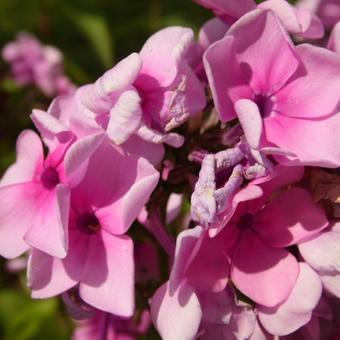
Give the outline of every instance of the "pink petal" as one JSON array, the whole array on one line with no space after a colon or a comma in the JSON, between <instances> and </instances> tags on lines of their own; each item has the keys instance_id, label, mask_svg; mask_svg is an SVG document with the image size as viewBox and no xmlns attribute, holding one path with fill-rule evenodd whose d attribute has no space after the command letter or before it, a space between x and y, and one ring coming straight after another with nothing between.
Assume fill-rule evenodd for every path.
<instances>
[{"instance_id":1,"label":"pink petal","mask_svg":"<svg viewBox=\"0 0 340 340\"><path fill-rule=\"evenodd\" d=\"M171 193L168 200L166 208L166 224L170 224L170 223L174 222L179 215L180 214L183 202L183 194Z\"/></svg>"},{"instance_id":2,"label":"pink petal","mask_svg":"<svg viewBox=\"0 0 340 340\"><path fill-rule=\"evenodd\" d=\"M234 109L234 104L237 100L245 98L253 99L254 95L252 90L249 87L244 77L244 75L236 58L234 43L234 39L228 35L226 37L213 44L206 52L204 55L204 63L205 69L209 82L216 109L222 121L229 121L237 117Z\"/></svg>"},{"instance_id":3,"label":"pink petal","mask_svg":"<svg viewBox=\"0 0 340 340\"><path fill-rule=\"evenodd\" d=\"M69 250L66 259L60 259L53 257L35 249L32 250L29 260L27 278L28 276L28 286L32 289L32 298L47 298L58 295L75 286L80 281L83 274L84 267L88 252L88 248L86 240L83 235L76 232L72 232L69 237Z\"/></svg>"},{"instance_id":4,"label":"pink petal","mask_svg":"<svg viewBox=\"0 0 340 340\"><path fill-rule=\"evenodd\" d=\"M115 189L116 200L111 204L99 209L96 214L100 221L104 229L110 233L119 234L126 232L133 222L136 219L142 208L147 202L151 194L157 185L159 178L159 174L149 162L142 158L137 159L136 157L130 156L120 160L121 163L119 177L120 182L113 186ZM126 173L126 169L136 169L134 171L130 170L129 174ZM107 186L108 184L105 178L103 178L104 182L103 184ZM95 168L99 162L94 162ZM106 171L111 171L107 167Z\"/></svg>"},{"instance_id":5,"label":"pink petal","mask_svg":"<svg viewBox=\"0 0 340 340\"><path fill-rule=\"evenodd\" d=\"M43 147L39 137L34 131L30 130L24 130L19 136L17 140L16 149L17 158L15 163L7 169L0 182L0 187L12 184L29 182L33 180L36 170L42 166L44 159L43 151Z\"/></svg>"},{"instance_id":6,"label":"pink petal","mask_svg":"<svg viewBox=\"0 0 340 340\"><path fill-rule=\"evenodd\" d=\"M337 272L331 273L321 273L320 276L321 279L324 287L326 291L327 291L334 295L335 297L340 298L340 275L338 271Z\"/></svg>"},{"instance_id":7,"label":"pink petal","mask_svg":"<svg viewBox=\"0 0 340 340\"><path fill-rule=\"evenodd\" d=\"M241 125L244 132L245 137L249 145L253 149L258 149L261 137L262 131L262 119L260 111L257 105L253 101L246 99L239 99L235 104L235 109L236 113Z\"/></svg>"},{"instance_id":8,"label":"pink petal","mask_svg":"<svg viewBox=\"0 0 340 340\"><path fill-rule=\"evenodd\" d=\"M30 247L23 241L24 235L31 225L35 221L40 202L39 197L44 197L42 188L39 184L33 183L28 183L24 184L12 185L0 188L0 254L7 258L14 258L24 253Z\"/></svg>"},{"instance_id":9,"label":"pink petal","mask_svg":"<svg viewBox=\"0 0 340 340\"><path fill-rule=\"evenodd\" d=\"M340 232L331 229L320 234L306 242L299 244L299 250L306 262L319 272L323 273L332 272L340 272Z\"/></svg>"},{"instance_id":10,"label":"pink petal","mask_svg":"<svg viewBox=\"0 0 340 340\"><path fill-rule=\"evenodd\" d=\"M320 299L322 292L322 284L320 279L316 273L306 263L300 263L300 270L299 275L293 289L290 294L287 300L277 307L271 308L260 306L258 306L258 314L261 322L265 329L274 335L282 336L292 333L310 321L313 311Z\"/></svg>"},{"instance_id":11,"label":"pink petal","mask_svg":"<svg viewBox=\"0 0 340 340\"><path fill-rule=\"evenodd\" d=\"M36 217L34 222L24 236L25 243L26 242L33 247L41 250L52 256L60 258L66 257L68 246L68 220L69 216L70 194L70 190L61 184L59 184L56 188L48 197L44 197L44 200L40 202L40 211L36 213Z\"/></svg>"},{"instance_id":12,"label":"pink petal","mask_svg":"<svg viewBox=\"0 0 340 340\"><path fill-rule=\"evenodd\" d=\"M243 233L235 248L231 273L231 278L238 289L254 301L265 306L272 307L287 299L296 281L299 271L299 267L295 257L290 254L286 250L269 247L258 238L255 233L248 231Z\"/></svg>"},{"instance_id":13,"label":"pink petal","mask_svg":"<svg viewBox=\"0 0 340 340\"><path fill-rule=\"evenodd\" d=\"M289 78L293 75L297 68L299 63L299 59L294 50L294 46L275 14L270 11L262 11L256 10L245 15L230 28L228 35L235 37L235 51L237 55L238 63L243 65L243 72L255 94L264 95L270 95L276 92L285 85Z\"/></svg>"},{"instance_id":14,"label":"pink petal","mask_svg":"<svg viewBox=\"0 0 340 340\"><path fill-rule=\"evenodd\" d=\"M109 234L103 231L101 240L99 237L92 237L89 244L89 250L83 276L79 288L79 293L82 299L89 304L101 310L121 316L128 317L132 315L134 310L134 273L133 250L133 244L130 238L126 236L121 236L117 237Z\"/></svg>"},{"instance_id":15,"label":"pink petal","mask_svg":"<svg viewBox=\"0 0 340 340\"><path fill-rule=\"evenodd\" d=\"M138 94L136 90L129 90L122 93L122 94L118 99L114 106L110 112L110 118L107 130L108 137L116 144L119 145L123 143L139 128L142 117L142 111L140 105L141 99Z\"/></svg>"},{"instance_id":16,"label":"pink petal","mask_svg":"<svg viewBox=\"0 0 340 340\"><path fill-rule=\"evenodd\" d=\"M72 144L65 155L64 163L66 180L70 186L76 186L83 178L87 169L88 163L91 156L96 150L102 142L105 136L102 132L98 134L92 135L83 138L79 140Z\"/></svg>"},{"instance_id":17,"label":"pink petal","mask_svg":"<svg viewBox=\"0 0 340 340\"><path fill-rule=\"evenodd\" d=\"M313 119L294 119L278 114L264 120L265 133L267 140L283 149L289 150L298 156L292 157L274 156L280 164L298 165L308 165L322 167L335 168L340 166L340 141L338 137L338 127L340 123L340 114L335 114L328 117Z\"/></svg>"},{"instance_id":18,"label":"pink petal","mask_svg":"<svg viewBox=\"0 0 340 340\"><path fill-rule=\"evenodd\" d=\"M194 339L199 327L202 315L202 313L199 301L193 289L186 283L181 284L173 294L169 293L168 283L164 283L155 293L151 300L151 316L154 324L161 336L165 340L179 340Z\"/></svg>"},{"instance_id":19,"label":"pink petal","mask_svg":"<svg viewBox=\"0 0 340 340\"><path fill-rule=\"evenodd\" d=\"M202 27L199 32L199 42L201 46L205 49L206 49L215 42L223 38L227 31L229 27L224 22L217 18L213 18L213 19L208 20Z\"/></svg>"},{"instance_id":20,"label":"pink petal","mask_svg":"<svg viewBox=\"0 0 340 340\"><path fill-rule=\"evenodd\" d=\"M193 32L191 29L182 27L168 27L157 32L148 39L140 52L140 56L143 62L141 73L142 75L146 75L155 79L156 80L155 87L167 87L174 81L178 73L178 63L183 57L193 40ZM144 85L137 80L138 87ZM152 88L148 86L148 91Z\"/></svg>"},{"instance_id":21,"label":"pink petal","mask_svg":"<svg viewBox=\"0 0 340 340\"><path fill-rule=\"evenodd\" d=\"M338 54L340 54L340 22L338 22L334 27L331 32L328 43L327 48L337 53Z\"/></svg>"},{"instance_id":22,"label":"pink petal","mask_svg":"<svg viewBox=\"0 0 340 340\"><path fill-rule=\"evenodd\" d=\"M340 85L340 60L337 54L324 48L317 47L307 44L301 44L295 48L302 62L290 82L275 95L276 99L276 111L286 116L293 117L299 117L314 118L328 115L335 110L340 99L340 95L338 90Z\"/></svg>"},{"instance_id":23,"label":"pink petal","mask_svg":"<svg viewBox=\"0 0 340 340\"><path fill-rule=\"evenodd\" d=\"M328 221L324 211L319 205L314 202L309 192L301 188L296 187L282 193L271 201L268 205L257 214L254 220L256 232L262 240L270 246L282 248L299 243L320 233L320 231L328 226Z\"/></svg>"}]
</instances>

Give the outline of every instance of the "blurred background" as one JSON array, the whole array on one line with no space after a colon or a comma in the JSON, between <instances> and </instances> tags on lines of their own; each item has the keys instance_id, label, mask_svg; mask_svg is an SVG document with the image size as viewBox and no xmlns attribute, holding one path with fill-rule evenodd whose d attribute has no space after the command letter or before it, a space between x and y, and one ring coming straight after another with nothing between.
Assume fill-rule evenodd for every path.
<instances>
[{"instance_id":1,"label":"blurred background","mask_svg":"<svg viewBox=\"0 0 340 340\"><path fill-rule=\"evenodd\" d=\"M0 0L0 48L10 41L15 39L17 33L23 31L31 32L44 44L54 45L64 53L65 73L78 85L94 81L106 70L110 68L118 61L132 52L138 52L147 38L153 33L163 27L171 25L182 25L191 27L197 32L199 28L212 14L189 0L8 0ZM26 284L26 270L17 271L21 263L8 263L1 258L0 263L0 340L23 340L70 339L73 329L73 325L66 313L62 304L58 299L53 299L40 301L30 299ZM51 99L46 97L36 88L32 86L19 87L10 78L9 65L0 57L0 176L15 159L15 142L18 135L23 129L32 127L29 116L33 108L47 109ZM9 265L14 272L8 270Z\"/></svg>"}]
</instances>

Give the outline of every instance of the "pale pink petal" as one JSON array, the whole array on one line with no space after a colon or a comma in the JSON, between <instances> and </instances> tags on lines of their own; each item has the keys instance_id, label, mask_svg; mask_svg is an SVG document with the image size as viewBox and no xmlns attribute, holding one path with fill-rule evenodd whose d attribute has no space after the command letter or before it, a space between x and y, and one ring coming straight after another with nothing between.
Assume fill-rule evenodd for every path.
<instances>
[{"instance_id":1,"label":"pale pink petal","mask_svg":"<svg viewBox=\"0 0 340 340\"><path fill-rule=\"evenodd\" d=\"M322 284L320 279L316 272L305 263L300 263L300 270L299 275L293 289L290 294L287 300L278 306L273 308L258 306L258 313L260 321L264 328L272 334L280 336L287 335L295 331L310 321L314 309L318 303L322 293Z\"/></svg>"},{"instance_id":2,"label":"pale pink petal","mask_svg":"<svg viewBox=\"0 0 340 340\"><path fill-rule=\"evenodd\" d=\"M32 289L32 298L48 298L62 293L78 284L81 279L83 272L86 259L88 255L88 249L87 242L83 235L76 232L69 235L70 247L66 259L61 259L55 258L36 249L33 249L28 264L28 286Z\"/></svg>"},{"instance_id":3,"label":"pale pink petal","mask_svg":"<svg viewBox=\"0 0 340 340\"><path fill-rule=\"evenodd\" d=\"M193 289L186 283L181 284L174 293L170 296L168 285L166 282L155 293L151 300L151 316L154 324L161 336L165 340L183 340L194 339L198 330L201 321L202 313L199 301Z\"/></svg>"},{"instance_id":4,"label":"pale pink petal","mask_svg":"<svg viewBox=\"0 0 340 340\"><path fill-rule=\"evenodd\" d=\"M283 115L291 117L298 117L315 118L329 115L335 110L340 99L340 95L338 90L340 85L340 60L337 54L326 49L306 44L301 44L296 47L296 51L301 61L298 69L288 84L275 95L276 99L275 110Z\"/></svg>"},{"instance_id":5,"label":"pale pink petal","mask_svg":"<svg viewBox=\"0 0 340 340\"><path fill-rule=\"evenodd\" d=\"M37 211L39 211L39 205L44 199L44 193L43 189L39 184L33 183L22 184L12 185L0 188L0 254L7 258L14 258L21 255L29 248L28 244L24 242L24 235L36 219Z\"/></svg>"},{"instance_id":6,"label":"pale pink petal","mask_svg":"<svg viewBox=\"0 0 340 340\"><path fill-rule=\"evenodd\" d=\"M271 11L263 11L257 10L246 14L231 27L227 34L235 37L234 46L238 61L242 66L243 72L255 94L260 95L271 95L281 89L297 69L299 62L298 56L294 50L294 46L292 42L281 24L277 16Z\"/></svg>"},{"instance_id":7,"label":"pale pink petal","mask_svg":"<svg viewBox=\"0 0 340 340\"><path fill-rule=\"evenodd\" d=\"M168 27L157 32L148 39L140 52L140 56L143 62L141 73L142 75L146 75L155 79L154 85L157 87L167 87L174 81L178 73L178 63L187 51L193 40L193 32L190 28L178 27ZM149 82L148 91L153 87L152 82ZM138 87L139 82L144 78L142 77L137 83ZM141 85L144 89L142 82Z\"/></svg>"},{"instance_id":8,"label":"pale pink petal","mask_svg":"<svg viewBox=\"0 0 340 340\"><path fill-rule=\"evenodd\" d=\"M142 117L142 110L140 106L141 99L136 91L131 89L122 93L110 112L110 117L107 129L107 135L115 144L119 145L123 143L139 128Z\"/></svg>"},{"instance_id":9,"label":"pale pink petal","mask_svg":"<svg viewBox=\"0 0 340 340\"><path fill-rule=\"evenodd\" d=\"M257 105L253 101L246 99L239 99L235 104L235 109L236 113L241 125L244 132L245 137L249 145L253 149L258 149L261 137L262 131L262 119L260 111Z\"/></svg>"},{"instance_id":10,"label":"pale pink petal","mask_svg":"<svg viewBox=\"0 0 340 340\"><path fill-rule=\"evenodd\" d=\"M7 169L0 182L0 187L12 184L30 182L34 179L35 172L42 166L44 158L43 151L43 147L39 137L34 131L30 130L24 130L19 136L17 140L16 149L17 158L15 163Z\"/></svg>"},{"instance_id":11,"label":"pale pink petal","mask_svg":"<svg viewBox=\"0 0 340 340\"><path fill-rule=\"evenodd\" d=\"M98 133L100 134L91 135L78 140L74 143L70 147L65 155L64 165L65 169L65 175L67 183L71 186L76 186L83 178L87 169L89 159L103 141L105 136L103 133Z\"/></svg>"},{"instance_id":12,"label":"pale pink petal","mask_svg":"<svg viewBox=\"0 0 340 340\"><path fill-rule=\"evenodd\" d=\"M296 281L299 271L299 267L295 257L285 250L269 247L258 238L254 232L247 231L242 233L240 239L235 248L231 273L231 279L238 289L254 301L265 306L272 307L284 301L289 295Z\"/></svg>"},{"instance_id":13,"label":"pale pink petal","mask_svg":"<svg viewBox=\"0 0 340 340\"><path fill-rule=\"evenodd\" d=\"M180 214L183 201L183 196L182 194L172 193L169 197L167 204L166 211L166 224L169 224L173 222L179 215Z\"/></svg>"},{"instance_id":14,"label":"pale pink petal","mask_svg":"<svg viewBox=\"0 0 340 340\"><path fill-rule=\"evenodd\" d=\"M133 245L132 240L126 236L114 236L103 231L101 239L98 235L92 236L90 241L86 264L79 288L79 293L82 299L89 304L101 310L124 317L128 317L132 315L134 310L134 274Z\"/></svg>"},{"instance_id":15,"label":"pale pink petal","mask_svg":"<svg viewBox=\"0 0 340 340\"><path fill-rule=\"evenodd\" d=\"M340 272L340 232L331 230L326 231L306 242L299 244L299 250L301 254L307 263L311 265L314 269L321 273L334 272Z\"/></svg>"},{"instance_id":16,"label":"pale pink petal","mask_svg":"<svg viewBox=\"0 0 340 340\"><path fill-rule=\"evenodd\" d=\"M234 103L239 99L247 98L251 99L255 98L253 92L248 85L236 57L234 46L234 39L227 35L225 38L215 43L208 49L204 55L204 63L205 69L209 82L216 109L222 121L229 121L237 117L234 109Z\"/></svg>"},{"instance_id":17,"label":"pale pink petal","mask_svg":"<svg viewBox=\"0 0 340 340\"><path fill-rule=\"evenodd\" d=\"M338 271L337 272L331 273L321 273L320 276L321 279L324 287L325 289L326 290L335 296L335 297L340 298L340 275Z\"/></svg>"},{"instance_id":18,"label":"pale pink petal","mask_svg":"<svg viewBox=\"0 0 340 340\"><path fill-rule=\"evenodd\" d=\"M318 234L328 226L328 221L324 210L317 204L313 200L309 192L301 188L296 187L282 193L266 205L266 207L259 212L254 219L254 228L261 239L270 246L282 248L302 242Z\"/></svg>"},{"instance_id":19,"label":"pale pink petal","mask_svg":"<svg viewBox=\"0 0 340 340\"><path fill-rule=\"evenodd\" d=\"M25 243L26 242L33 247L45 252L50 255L60 258L64 258L66 256L68 248L68 223L70 199L70 190L61 184L58 184L54 192L54 190L40 202L41 205L39 210L36 214L36 218L24 236Z\"/></svg>"},{"instance_id":20,"label":"pale pink petal","mask_svg":"<svg viewBox=\"0 0 340 340\"><path fill-rule=\"evenodd\" d=\"M274 156L280 164L297 165L308 165L322 167L335 168L340 166L340 141L338 137L338 127L340 123L340 114L335 114L331 116L317 119L294 119L277 114L275 116L265 119L264 124L266 137L268 141L283 149L289 150L298 156L292 157Z\"/></svg>"}]
</instances>

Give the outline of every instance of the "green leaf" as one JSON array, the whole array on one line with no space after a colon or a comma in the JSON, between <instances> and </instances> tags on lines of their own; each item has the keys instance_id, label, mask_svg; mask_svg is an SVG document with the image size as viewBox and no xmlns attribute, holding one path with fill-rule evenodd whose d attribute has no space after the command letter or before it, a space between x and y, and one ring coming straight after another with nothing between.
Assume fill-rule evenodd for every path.
<instances>
[{"instance_id":1,"label":"green leaf","mask_svg":"<svg viewBox=\"0 0 340 340\"><path fill-rule=\"evenodd\" d=\"M107 23L103 17L94 14L74 12L72 11L70 15L74 23L82 34L86 37L100 60L105 68L108 68L112 66L114 57L112 41L113 39L111 34Z\"/></svg>"}]
</instances>

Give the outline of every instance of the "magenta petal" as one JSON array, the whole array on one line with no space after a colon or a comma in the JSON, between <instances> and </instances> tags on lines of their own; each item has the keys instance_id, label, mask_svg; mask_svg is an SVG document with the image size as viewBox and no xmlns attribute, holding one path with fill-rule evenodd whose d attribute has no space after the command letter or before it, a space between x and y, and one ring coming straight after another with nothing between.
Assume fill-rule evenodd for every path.
<instances>
[{"instance_id":1,"label":"magenta petal","mask_svg":"<svg viewBox=\"0 0 340 340\"><path fill-rule=\"evenodd\" d=\"M324 211L319 205L314 202L309 192L301 188L296 187L284 192L271 201L268 205L257 214L254 220L256 232L262 240L270 246L282 248L299 243L318 234L323 229L328 226L328 221Z\"/></svg>"},{"instance_id":2,"label":"magenta petal","mask_svg":"<svg viewBox=\"0 0 340 340\"><path fill-rule=\"evenodd\" d=\"M40 207L40 203L44 200L43 188L38 184L34 183L22 184L12 185L0 188L0 254L7 258L14 258L24 253L30 247L23 241L24 235L35 221Z\"/></svg>"},{"instance_id":3,"label":"magenta petal","mask_svg":"<svg viewBox=\"0 0 340 340\"><path fill-rule=\"evenodd\" d=\"M263 11L257 10L246 14L231 27L227 35L234 37L234 46L239 64L242 64L243 72L255 94L264 95L271 95L276 92L285 85L289 78L293 75L297 68L299 63L298 57L294 49L294 46L286 32L282 26L277 16L271 11Z\"/></svg>"},{"instance_id":4,"label":"magenta petal","mask_svg":"<svg viewBox=\"0 0 340 340\"><path fill-rule=\"evenodd\" d=\"M128 317L132 315L134 310L134 272L133 249L133 244L130 238L126 236L121 236L117 237L102 231L102 238L98 235L91 237L89 245L89 249L82 279L79 288L79 293L82 299L89 304L101 310L121 316Z\"/></svg>"},{"instance_id":5,"label":"magenta petal","mask_svg":"<svg viewBox=\"0 0 340 340\"><path fill-rule=\"evenodd\" d=\"M204 65L211 89L216 109L219 114L222 121L229 121L237 117L234 109L234 102L244 98L253 99L254 95L252 91L246 82L240 66L236 58L234 46L234 39L227 35L226 37L212 45L206 52L204 55Z\"/></svg>"},{"instance_id":6,"label":"magenta petal","mask_svg":"<svg viewBox=\"0 0 340 340\"><path fill-rule=\"evenodd\" d=\"M161 336L165 340L181 340L194 339L198 330L201 321L202 313L199 301L193 289L187 283L182 283L173 294L169 293L168 283L165 283L158 289L152 298L151 303L151 316L154 324Z\"/></svg>"},{"instance_id":7,"label":"magenta petal","mask_svg":"<svg viewBox=\"0 0 340 340\"><path fill-rule=\"evenodd\" d=\"M17 158L15 163L7 169L0 182L0 187L12 184L29 182L33 180L36 170L42 166L44 159L43 151L43 147L39 137L34 131L30 130L24 130L19 136L17 140L16 149Z\"/></svg>"},{"instance_id":8,"label":"magenta petal","mask_svg":"<svg viewBox=\"0 0 340 340\"><path fill-rule=\"evenodd\" d=\"M320 279L316 272L305 263L300 263L300 271L296 283L287 300L277 307L271 308L260 306L258 306L258 315L261 323L265 329L273 335L282 336L292 333L310 321L313 311L320 299L322 292L322 284Z\"/></svg>"},{"instance_id":9,"label":"magenta petal","mask_svg":"<svg viewBox=\"0 0 340 340\"><path fill-rule=\"evenodd\" d=\"M33 247L41 250L52 256L63 258L66 256L68 248L68 223L70 199L70 190L61 184L59 184L54 191L45 196L40 201L40 211L36 213L36 218L30 228L24 236L24 240Z\"/></svg>"},{"instance_id":10,"label":"magenta petal","mask_svg":"<svg viewBox=\"0 0 340 340\"><path fill-rule=\"evenodd\" d=\"M332 30L328 43L327 48L337 53L338 55L340 52L340 22L338 22L334 27Z\"/></svg>"},{"instance_id":11,"label":"magenta petal","mask_svg":"<svg viewBox=\"0 0 340 340\"><path fill-rule=\"evenodd\" d=\"M301 44L295 48L301 60L301 64L290 82L276 94L276 110L285 116L294 117L316 118L329 115L335 110L340 99L340 95L338 90L340 86L340 60L337 54L324 48L317 47L307 44Z\"/></svg>"},{"instance_id":12,"label":"magenta petal","mask_svg":"<svg viewBox=\"0 0 340 340\"><path fill-rule=\"evenodd\" d=\"M229 27L229 26L224 23L224 22L217 18L213 18L206 22L202 27L199 32L199 42L201 46L205 49L207 49L210 45L219 40L223 38L227 31Z\"/></svg>"},{"instance_id":13,"label":"magenta petal","mask_svg":"<svg viewBox=\"0 0 340 340\"><path fill-rule=\"evenodd\" d=\"M265 306L272 307L284 301L289 295L296 281L299 271L299 267L295 257L283 249L271 248L264 243L251 231L242 232L239 242L236 244L235 249L231 274L231 278L238 289L254 301Z\"/></svg>"}]
</instances>

